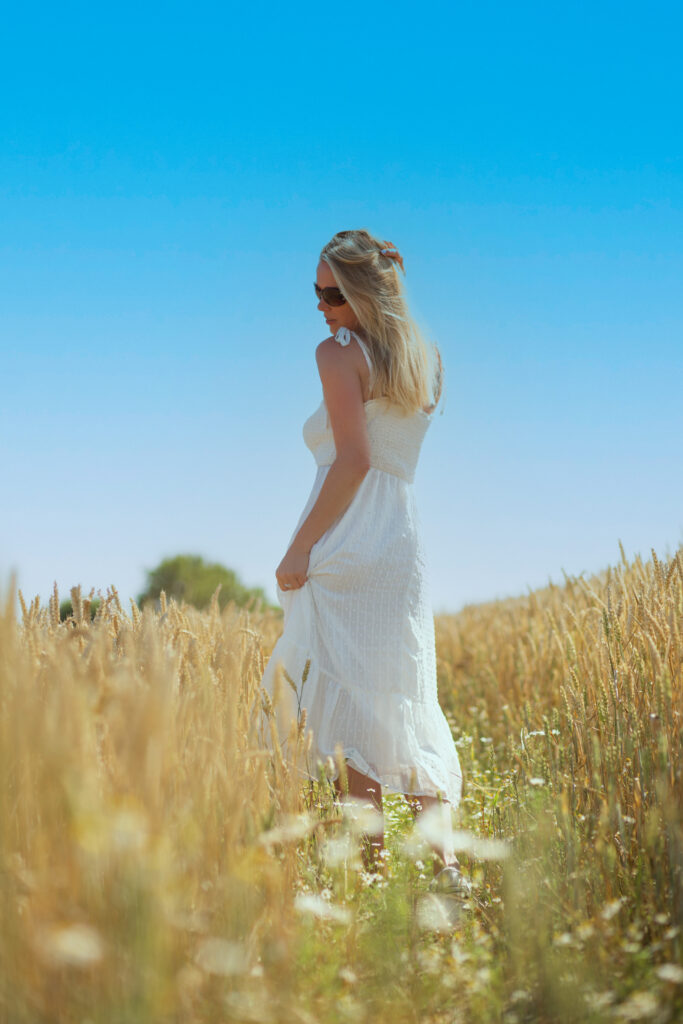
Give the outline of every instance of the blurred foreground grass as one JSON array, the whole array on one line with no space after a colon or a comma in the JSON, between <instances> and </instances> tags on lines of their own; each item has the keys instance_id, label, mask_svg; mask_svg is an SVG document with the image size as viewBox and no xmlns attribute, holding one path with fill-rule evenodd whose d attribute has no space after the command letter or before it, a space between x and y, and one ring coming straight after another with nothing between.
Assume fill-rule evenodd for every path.
<instances>
[{"instance_id":1,"label":"blurred foreground grass","mask_svg":"<svg viewBox=\"0 0 683 1024\"><path fill-rule=\"evenodd\" d=\"M430 855L402 797L385 795L387 876L365 873L357 851L363 811L339 805L327 780L301 785L292 763L266 749L259 728L262 713L261 674L282 624L277 614L254 615L233 606L203 612L163 599L160 611L123 608L113 587L90 618L89 601L73 588L73 618L60 623L57 592L46 609L35 600L16 623L11 592L0 615L0 1017L1 1021L148 1024L152 1022L475 1022L679 1020L683 1017L683 820L682 779L683 554L683 548L670 560L622 562L593 579L573 578L520 598L474 606L436 620L440 699L456 740L464 776L463 799L456 818L459 858L476 888L477 902L458 905L429 893Z\"/></svg>"}]
</instances>

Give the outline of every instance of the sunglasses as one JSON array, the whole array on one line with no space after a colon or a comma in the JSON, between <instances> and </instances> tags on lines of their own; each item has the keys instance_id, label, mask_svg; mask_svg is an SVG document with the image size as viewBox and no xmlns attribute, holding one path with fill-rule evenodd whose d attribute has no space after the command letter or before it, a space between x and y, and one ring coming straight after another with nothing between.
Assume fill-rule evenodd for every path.
<instances>
[{"instance_id":1,"label":"sunglasses","mask_svg":"<svg viewBox=\"0 0 683 1024\"><path fill-rule=\"evenodd\" d=\"M327 287L321 288L314 282L315 293L319 301L321 298L325 303L331 306L340 306L346 303L346 300L338 287Z\"/></svg>"}]
</instances>

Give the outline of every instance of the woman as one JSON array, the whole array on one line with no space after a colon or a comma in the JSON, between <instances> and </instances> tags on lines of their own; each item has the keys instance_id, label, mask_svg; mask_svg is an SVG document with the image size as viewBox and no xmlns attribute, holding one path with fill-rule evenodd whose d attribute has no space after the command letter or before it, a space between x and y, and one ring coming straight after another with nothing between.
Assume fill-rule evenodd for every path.
<instances>
[{"instance_id":1,"label":"woman","mask_svg":"<svg viewBox=\"0 0 683 1024\"><path fill-rule=\"evenodd\" d=\"M382 788L404 794L414 812L443 802L450 829L450 810L460 803L462 781L457 751L437 697L434 629L424 551L412 482L420 448L441 391L441 361L436 347L430 351L409 311L398 268L403 271L403 258L394 246L363 229L338 232L321 251L314 288L331 335L317 346L316 357L324 395L321 405L305 423L302 434L318 465L314 486L277 571L278 598L284 609L284 629L264 672L263 685L272 697L278 664L291 682L278 690L280 733L284 737L291 719L306 708L306 727L314 731L306 775L318 778L320 763L334 757L337 743L343 748L350 796L370 800L382 811ZM434 870L447 887L464 883L457 871L458 861L448 843L435 847ZM373 838L372 863L382 853L384 832ZM335 788L342 790L338 771Z\"/></svg>"}]
</instances>

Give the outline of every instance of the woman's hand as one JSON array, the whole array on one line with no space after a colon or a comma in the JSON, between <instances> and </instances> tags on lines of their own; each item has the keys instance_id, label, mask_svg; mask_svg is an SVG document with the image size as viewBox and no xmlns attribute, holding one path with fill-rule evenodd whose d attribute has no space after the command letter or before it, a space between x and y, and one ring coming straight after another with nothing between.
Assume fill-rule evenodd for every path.
<instances>
[{"instance_id":1,"label":"woman's hand","mask_svg":"<svg viewBox=\"0 0 683 1024\"><path fill-rule=\"evenodd\" d=\"M293 590L301 588L307 580L307 576L310 554L310 549L305 548L292 544L276 570L276 578L281 590Z\"/></svg>"}]
</instances>

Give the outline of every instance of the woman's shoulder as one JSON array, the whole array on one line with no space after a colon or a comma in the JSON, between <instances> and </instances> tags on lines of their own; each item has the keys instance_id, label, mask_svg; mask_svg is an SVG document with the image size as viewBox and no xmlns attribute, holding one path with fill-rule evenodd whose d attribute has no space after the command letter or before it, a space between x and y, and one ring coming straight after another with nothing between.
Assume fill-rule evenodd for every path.
<instances>
[{"instance_id":1,"label":"woman's shoulder","mask_svg":"<svg viewBox=\"0 0 683 1024\"><path fill-rule=\"evenodd\" d=\"M364 401L370 398L371 383L366 358L358 345L341 342L338 334L325 339L319 343L316 349L316 359L320 376L322 381L334 379L358 380Z\"/></svg>"},{"instance_id":2,"label":"woman's shoulder","mask_svg":"<svg viewBox=\"0 0 683 1024\"><path fill-rule=\"evenodd\" d=\"M316 360L319 370L327 368L332 368L336 366L343 366L346 361L346 354L335 341L334 337L330 336L319 343L315 349Z\"/></svg>"},{"instance_id":3,"label":"woman's shoulder","mask_svg":"<svg viewBox=\"0 0 683 1024\"><path fill-rule=\"evenodd\" d=\"M336 365L340 366L349 365L359 365L359 355L363 361L362 353L359 346L349 344L339 333L336 335L332 335L320 342L316 348L316 360L319 366L324 365Z\"/></svg>"},{"instance_id":4,"label":"woman's shoulder","mask_svg":"<svg viewBox=\"0 0 683 1024\"><path fill-rule=\"evenodd\" d=\"M332 350L338 349L339 347L335 340L334 336L330 335L318 344L316 348L316 356L319 353L325 353Z\"/></svg>"}]
</instances>

